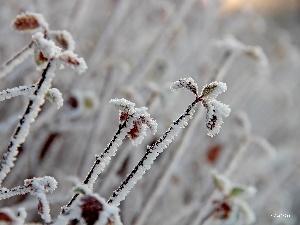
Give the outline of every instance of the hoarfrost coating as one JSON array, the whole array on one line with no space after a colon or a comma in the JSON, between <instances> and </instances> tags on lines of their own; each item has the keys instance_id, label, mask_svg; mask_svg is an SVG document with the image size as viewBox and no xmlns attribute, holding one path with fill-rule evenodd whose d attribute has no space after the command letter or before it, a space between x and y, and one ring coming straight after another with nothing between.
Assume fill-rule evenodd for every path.
<instances>
[{"instance_id":1,"label":"hoarfrost coating","mask_svg":"<svg viewBox=\"0 0 300 225\"><path fill-rule=\"evenodd\" d=\"M61 48L60 48L57 46L55 44L52 40L49 40L45 39L44 34L40 32L36 33L37 34L32 35L32 39L36 44L38 48L42 51L44 57L48 58L46 59L51 59L56 56L61 52Z\"/></svg>"}]
</instances>

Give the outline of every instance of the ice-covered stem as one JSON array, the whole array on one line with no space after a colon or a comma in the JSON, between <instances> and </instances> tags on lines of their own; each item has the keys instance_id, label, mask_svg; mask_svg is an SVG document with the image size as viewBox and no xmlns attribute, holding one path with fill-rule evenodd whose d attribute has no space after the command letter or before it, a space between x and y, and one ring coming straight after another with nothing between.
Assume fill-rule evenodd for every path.
<instances>
[{"instance_id":1,"label":"ice-covered stem","mask_svg":"<svg viewBox=\"0 0 300 225\"><path fill-rule=\"evenodd\" d=\"M33 94L35 89L36 89L36 85L32 85L30 86L22 86L16 87L9 89L4 90L0 92L0 101L7 100L5 99L10 99L10 98L22 95L28 95Z\"/></svg>"},{"instance_id":2,"label":"ice-covered stem","mask_svg":"<svg viewBox=\"0 0 300 225\"><path fill-rule=\"evenodd\" d=\"M84 184L88 185L91 190L95 181L99 175L104 169L106 165L110 162L111 158L111 156L115 155L118 148L127 135L128 129L131 129L133 126L133 122L131 118L130 121L125 121L124 123L120 124L119 123L119 128L114 136L103 152L100 156L96 156L96 159L91 169L83 182L83 184ZM69 208L79 195L79 193L75 194L67 205Z\"/></svg>"},{"instance_id":3,"label":"ice-covered stem","mask_svg":"<svg viewBox=\"0 0 300 225\"><path fill-rule=\"evenodd\" d=\"M47 59L47 64L45 68L42 73L42 75L36 86L36 88L33 94L30 98L28 105L23 115L18 124L5 153L4 154L0 163L0 186L3 181L14 165L14 161L15 161L18 154L18 147L24 142L26 138L29 133L30 126L37 116L41 106L44 102L46 93L48 92L51 87L51 82L55 75L54 72L57 62L66 64L72 68L78 73L80 74L86 70L87 68L86 64L83 58L80 58L75 54L69 51L63 52L61 54L61 49L55 45L53 41L45 40L43 33L38 32L31 37L34 43L40 50Z\"/></svg>"},{"instance_id":4,"label":"ice-covered stem","mask_svg":"<svg viewBox=\"0 0 300 225\"><path fill-rule=\"evenodd\" d=\"M18 195L23 195L29 193L34 196L37 197L38 201L38 211L42 218L46 223L50 223L51 221L50 210L49 203L46 198L46 192L52 192L56 189L57 185L57 184L56 180L52 177L47 176L40 178L26 179L24 182L24 186L19 186L11 189L1 188L0 189L0 200L9 198Z\"/></svg>"},{"instance_id":5,"label":"ice-covered stem","mask_svg":"<svg viewBox=\"0 0 300 225\"><path fill-rule=\"evenodd\" d=\"M39 81L33 95L30 99L27 107L23 115L18 124L5 153L4 154L0 163L0 186L3 181L14 165L14 161L15 161L18 154L18 148L23 142L24 144L25 139L29 133L30 126L37 116L41 106L44 102L44 97L47 92L51 86L51 82L54 76L55 67L50 60L45 68Z\"/></svg>"},{"instance_id":6,"label":"ice-covered stem","mask_svg":"<svg viewBox=\"0 0 300 225\"><path fill-rule=\"evenodd\" d=\"M120 115L119 122L120 120L119 128L114 136L103 152L100 156L96 156L96 160L93 166L87 176L83 182L85 184L92 190L95 182L97 178L103 171L105 167L110 163L111 157L115 155L118 148L122 143L123 139L127 137L131 138L134 145L141 143L146 133L146 128L150 128L154 134L157 128L157 124L150 116L147 112L145 107L139 108L134 108L135 104L125 99L113 99L109 102L120 111ZM67 207L71 206L72 202L77 198L79 194L75 194L71 200L68 204Z\"/></svg>"},{"instance_id":7,"label":"ice-covered stem","mask_svg":"<svg viewBox=\"0 0 300 225\"><path fill-rule=\"evenodd\" d=\"M200 95L198 93L198 87L192 78L182 78L175 82L171 86L171 90L176 90L184 88L190 91L195 95L196 99L190 104L186 110L177 120L173 122L169 129L152 145L148 147L146 152L142 159L139 162L118 188L114 191L112 195L108 201L108 203L118 206L122 200L124 200L127 195L134 186L138 180L142 178L146 171L150 169L152 164L159 154L163 152L174 139L177 135L181 129L185 128L188 124L188 122L192 117L195 111L196 103L202 102L203 106L207 108L210 107L208 111L209 113L208 119L209 118L208 122L212 123L209 128L213 135L218 133L220 125L222 122L221 116L224 116L225 111L229 114L230 110L229 107L221 103L215 105L211 105L217 101L214 99L217 95L226 90L226 84L219 82L214 82L204 87ZM212 116L214 121L212 122ZM224 108L225 106L226 110Z\"/></svg>"},{"instance_id":8,"label":"ice-covered stem","mask_svg":"<svg viewBox=\"0 0 300 225\"><path fill-rule=\"evenodd\" d=\"M38 85L32 85L30 86L22 86L16 87L9 89L4 90L0 92L0 101L6 100L11 98L14 97L22 95L32 95L34 92L37 86ZM63 101L62 94L58 89L54 88L50 88L45 97L52 103L58 104L57 105L58 109L59 108L63 105Z\"/></svg>"},{"instance_id":9,"label":"ice-covered stem","mask_svg":"<svg viewBox=\"0 0 300 225\"><path fill-rule=\"evenodd\" d=\"M17 66L23 62L33 51L32 50L33 42L32 42L26 46L9 59L9 60L0 67L0 79L2 78L11 71Z\"/></svg>"},{"instance_id":10,"label":"ice-covered stem","mask_svg":"<svg viewBox=\"0 0 300 225\"><path fill-rule=\"evenodd\" d=\"M196 105L201 101L198 97L193 103L189 105L185 112L175 121L173 123L167 131L151 146L149 146L145 154L142 158L137 165L117 189L113 193L111 197L109 198L108 203L118 206L122 200L124 200L126 196L134 186L138 180L142 178L146 171L150 169L152 164L159 154L163 152L174 139L181 129L188 125L187 123L192 117L195 110Z\"/></svg>"}]
</instances>

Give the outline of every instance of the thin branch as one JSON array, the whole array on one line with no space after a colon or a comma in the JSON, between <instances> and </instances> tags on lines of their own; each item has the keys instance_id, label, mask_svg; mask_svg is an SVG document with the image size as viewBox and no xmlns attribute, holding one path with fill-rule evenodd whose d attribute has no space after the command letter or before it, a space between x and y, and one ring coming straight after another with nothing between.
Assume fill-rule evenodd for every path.
<instances>
[{"instance_id":1,"label":"thin branch","mask_svg":"<svg viewBox=\"0 0 300 225\"><path fill-rule=\"evenodd\" d=\"M114 136L103 152L100 156L97 156L92 168L91 169L82 184L86 184L90 189L93 189L93 185L95 182L98 176L102 173L104 169L109 163L111 159L111 157L115 155L118 148L122 143L122 141L126 136L128 132L133 126L133 117L130 117L130 119L119 125L119 128ZM67 205L69 208L79 195L80 194L75 194Z\"/></svg>"},{"instance_id":2,"label":"thin branch","mask_svg":"<svg viewBox=\"0 0 300 225\"><path fill-rule=\"evenodd\" d=\"M31 97L27 107L13 135L5 153L4 154L0 163L0 186L3 181L14 165L14 161L15 161L18 154L18 148L25 140L29 133L30 125L35 119L37 116L41 106L44 102L44 97L46 93L50 88L52 80L54 76L53 70L54 72L55 67L51 66L51 61L49 61L46 68L45 68L34 92L33 97Z\"/></svg>"},{"instance_id":3,"label":"thin branch","mask_svg":"<svg viewBox=\"0 0 300 225\"><path fill-rule=\"evenodd\" d=\"M126 196L129 192L134 186L139 179L141 179L144 173L151 168L151 166L159 154L162 153L165 148L167 148L170 143L174 140L175 136L179 133L180 129L184 128L187 124L187 121L192 118L192 116L195 110L194 109L197 104L202 99L197 98L193 103L189 105L186 111L175 121L173 123L169 129L151 146L147 150L147 151L136 167L132 171L117 189L113 193L111 197L109 198L108 203L118 206L122 200L124 200Z\"/></svg>"},{"instance_id":4,"label":"thin branch","mask_svg":"<svg viewBox=\"0 0 300 225\"><path fill-rule=\"evenodd\" d=\"M13 69L25 60L32 52L31 50L33 45L33 41L30 42L32 43L30 43L21 50L18 52L9 60L0 67L0 79L2 78Z\"/></svg>"}]
</instances>

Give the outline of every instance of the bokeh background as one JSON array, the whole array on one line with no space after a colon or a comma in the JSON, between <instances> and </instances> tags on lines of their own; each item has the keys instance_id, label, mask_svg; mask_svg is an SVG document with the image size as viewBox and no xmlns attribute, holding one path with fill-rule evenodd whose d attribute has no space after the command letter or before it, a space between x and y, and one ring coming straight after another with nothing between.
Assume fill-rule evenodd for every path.
<instances>
[{"instance_id":1,"label":"bokeh background","mask_svg":"<svg viewBox=\"0 0 300 225\"><path fill-rule=\"evenodd\" d=\"M71 197L74 184L84 179L95 158L95 154L100 154L113 136L118 126L118 110L109 107L109 99L123 97L135 103L138 107L147 106L152 117L158 121L158 132L154 137L149 134L139 147L134 147L129 140L125 141L107 169L99 178L94 191L107 198L143 156L147 145L153 143L185 109L193 100L193 95L184 91L172 93L169 88L171 83L182 77L192 77L200 87L214 80L224 81L228 86L228 91L218 98L233 110L222 126L221 132L213 139L206 135L204 108L199 107L191 123L159 158L151 169L134 188L120 207L124 225L183 224L197 225L212 208L212 201L217 200L210 171L215 170L237 183L256 187L257 195L247 200L257 216L256 224L297 225L300 220L300 151L300 130L299 126L300 112L300 63L299 40L300 2L295 0L226 0L222 1L208 0L151 0L147 1L131 0L100 1L96 0L51 0L21 0L1 1L0 14L0 64L4 63L19 50L31 41L31 35L14 31L10 26L15 16L26 10L43 14L52 30L69 30L76 43L75 52L86 59L89 69L80 78L69 69L59 70L52 86L63 92L64 106L60 109L46 101L26 141L21 147L16 165L2 186L9 188L23 184L23 179L48 175L53 176L59 181L58 189L50 195L51 213L55 217ZM29 99L24 96L0 102L0 148L2 154ZM40 73L36 71L33 57L29 58L0 80L0 90L21 85L31 85L38 80ZM39 222L36 199L31 196L22 196L3 201L0 205L14 208L25 207L28 212L27 221ZM227 224L212 217L205 224ZM274 213L292 215L288 218L273 218Z\"/></svg>"}]
</instances>

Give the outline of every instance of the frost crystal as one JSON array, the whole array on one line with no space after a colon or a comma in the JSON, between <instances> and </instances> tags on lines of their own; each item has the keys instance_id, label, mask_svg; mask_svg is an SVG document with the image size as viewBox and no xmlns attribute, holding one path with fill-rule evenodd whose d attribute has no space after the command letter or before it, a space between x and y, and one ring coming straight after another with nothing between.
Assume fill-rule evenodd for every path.
<instances>
[{"instance_id":1,"label":"frost crystal","mask_svg":"<svg viewBox=\"0 0 300 225\"><path fill-rule=\"evenodd\" d=\"M197 96L198 94L198 86L191 77L187 78L182 78L175 82L170 86L171 90L173 91L183 88L185 88L189 90Z\"/></svg>"},{"instance_id":2,"label":"frost crystal","mask_svg":"<svg viewBox=\"0 0 300 225\"><path fill-rule=\"evenodd\" d=\"M36 44L37 46L41 51L44 57L48 59L52 59L55 56L61 52L61 48L57 47L53 41L52 40L48 40L44 38L44 34L40 32L37 33L33 35L32 34L32 39Z\"/></svg>"}]
</instances>

